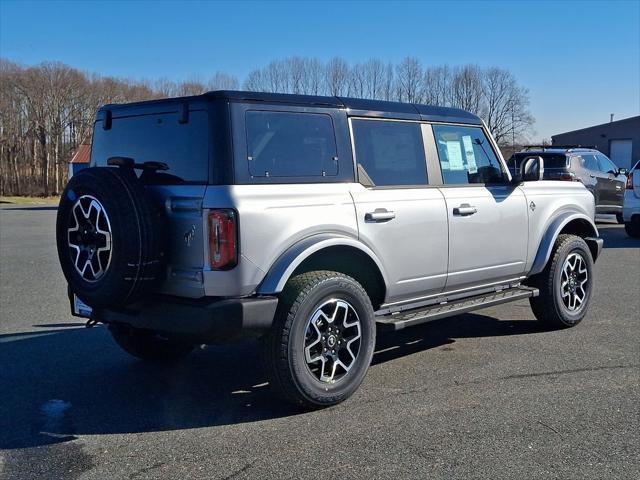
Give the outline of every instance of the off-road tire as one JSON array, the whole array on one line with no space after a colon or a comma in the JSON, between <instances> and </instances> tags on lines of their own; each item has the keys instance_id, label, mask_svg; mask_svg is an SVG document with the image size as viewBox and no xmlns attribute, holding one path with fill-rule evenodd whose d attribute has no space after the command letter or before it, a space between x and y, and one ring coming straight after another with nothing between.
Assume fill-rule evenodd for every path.
<instances>
[{"instance_id":1,"label":"off-road tire","mask_svg":"<svg viewBox=\"0 0 640 480\"><path fill-rule=\"evenodd\" d=\"M640 215L634 215L630 221L625 223L624 227L627 234L628 235L633 238L640 238Z\"/></svg>"},{"instance_id":2,"label":"off-road tire","mask_svg":"<svg viewBox=\"0 0 640 480\"><path fill-rule=\"evenodd\" d=\"M341 273L329 271L313 271L295 276L288 281L280 297L272 331L264 340L265 361L272 386L284 399L296 405L309 409L326 407L342 402L354 393L363 380L372 359L375 343L375 326L374 313L371 302L366 292L360 284L352 278ZM345 376L334 383L322 382L312 374L306 363L304 348L305 334L310 318L319 306L332 298L347 301L357 313L361 326L361 343L353 366Z\"/></svg>"},{"instance_id":3,"label":"off-road tire","mask_svg":"<svg viewBox=\"0 0 640 480\"><path fill-rule=\"evenodd\" d=\"M126 352L133 356L146 361L160 363L169 363L177 361L189 354L194 348L193 344L184 340L167 337L151 330L139 329L123 325L110 325L109 329L115 342Z\"/></svg>"},{"instance_id":4,"label":"off-road tire","mask_svg":"<svg viewBox=\"0 0 640 480\"><path fill-rule=\"evenodd\" d=\"M587 312L594 284L593 261L589 248L583 239L575 235L561 234L557 238L547 264L542 272L532 277L528 284L539 289L539 296L530 298L530 304L536 319L549 328L566 328L575 326L583 319ZM578 309L574 311L569 310L563 302L560 286L563 265L565 261L573 252L577 252L584 260L587 269L588 281L585 297Z\"/></svg>"},{"instance_id":5,"label":"off-road tire","mask_svg":"<svg viewBox=\"0 0 640 480\"><path fill-rule=\"evenodd\" d=\"M144 294L156 288L163 278L165 261L164 220L161 210L155 207L133 170L113 167L94 167L82 170L70 179L61 197L57 215L56 234L58 255L62 270L71 289L82 301L94 308L121 306L133 302ZM82 198L92 198L98 201L106 214L111 229L111 256L104 272L99 278L87 280L76 266L75 251L70 247L69 228L77 224L74 213L78 216L77 202Z\"/></svg>"}]
</instances>

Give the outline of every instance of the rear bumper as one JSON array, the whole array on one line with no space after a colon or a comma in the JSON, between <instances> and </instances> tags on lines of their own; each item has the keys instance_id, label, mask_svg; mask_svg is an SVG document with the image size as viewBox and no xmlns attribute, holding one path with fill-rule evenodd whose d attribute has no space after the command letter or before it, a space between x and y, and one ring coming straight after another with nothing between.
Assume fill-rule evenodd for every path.
<instances>
[{"instance_id":1,"label":"rear bumper","mask_svg":"<svg viewBox=\"0 0 640 480\"><path fill-rule=\"evenodd\" d=\"M248 338L256 338L265 334L272 326L278 301L277 297L258 297L234 299L210 299L188 300L169 297L156 297L119 309L108 309L94 310L91 319L109 324L122 324L190 338L197 342L206 343L214 343L225 342Z\"/></svg>"},{"instance_id":2,"label":"rear bumper","mask_svg":"<svg viewBox=\"0 0 640 480\"><path fill-rule=\"evenodd\" d=\"M596 237L586 237L585 240L591 252L594 263L599 256L602 250L604 242L602 238Z\"/></svg>"}]
</instances>

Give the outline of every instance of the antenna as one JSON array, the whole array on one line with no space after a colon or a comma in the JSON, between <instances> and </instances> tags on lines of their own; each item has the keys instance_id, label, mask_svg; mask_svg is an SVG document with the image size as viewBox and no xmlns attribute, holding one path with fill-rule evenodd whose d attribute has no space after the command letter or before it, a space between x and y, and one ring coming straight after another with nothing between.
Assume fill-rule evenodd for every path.
<instances>
[{"instance_id":1,"label":"antenna","mask_svg":"<svg viewBox=\"0 0 640 480\"><path fill-rule=\"evenodd\" d=\"M613 113L611 113L610 116L610 123L614 121L613 120L615 114Z\"/></svg>"}]
</instances>

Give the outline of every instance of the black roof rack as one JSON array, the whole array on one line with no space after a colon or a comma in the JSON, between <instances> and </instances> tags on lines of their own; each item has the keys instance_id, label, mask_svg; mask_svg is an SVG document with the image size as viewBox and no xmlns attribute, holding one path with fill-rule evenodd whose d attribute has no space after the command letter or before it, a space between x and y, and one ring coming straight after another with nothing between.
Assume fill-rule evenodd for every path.
<instances>
[{"instance_id":1,"label":"black roof rack","mask_svg":"<svg viewBox=\"0 0 640 480\"><path fill-rule=\"evenodd\" d=\"M524 145L522 150L540 149L544 150L555 149L596 149L596 146L582 145Z\"/></svg>"}]
</instances>

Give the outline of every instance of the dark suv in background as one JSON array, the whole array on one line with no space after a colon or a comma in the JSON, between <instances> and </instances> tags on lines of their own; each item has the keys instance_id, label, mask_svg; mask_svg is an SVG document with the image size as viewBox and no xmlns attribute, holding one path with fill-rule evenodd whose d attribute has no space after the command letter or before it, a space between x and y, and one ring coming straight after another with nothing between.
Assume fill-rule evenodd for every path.
<instances>
[{"instance_id":1,"label":"dark suv in background","mask_svg":"<svg viewBox=\"0 0 640 480\"><path fill-rule=\"evenodd\" d=\"M513 175L525 160L532 157L542 157L544 161L544 171L543 178L550 180L578 181L584 184L595 196L596 214L615 214L619 223L623 223L622 213L626 180L626 170L618 168L612 161L599 151L593 148L566 146L526 146L523 151L516 153L509 158L508 165Z\"/></svg>"}]
</instances>

